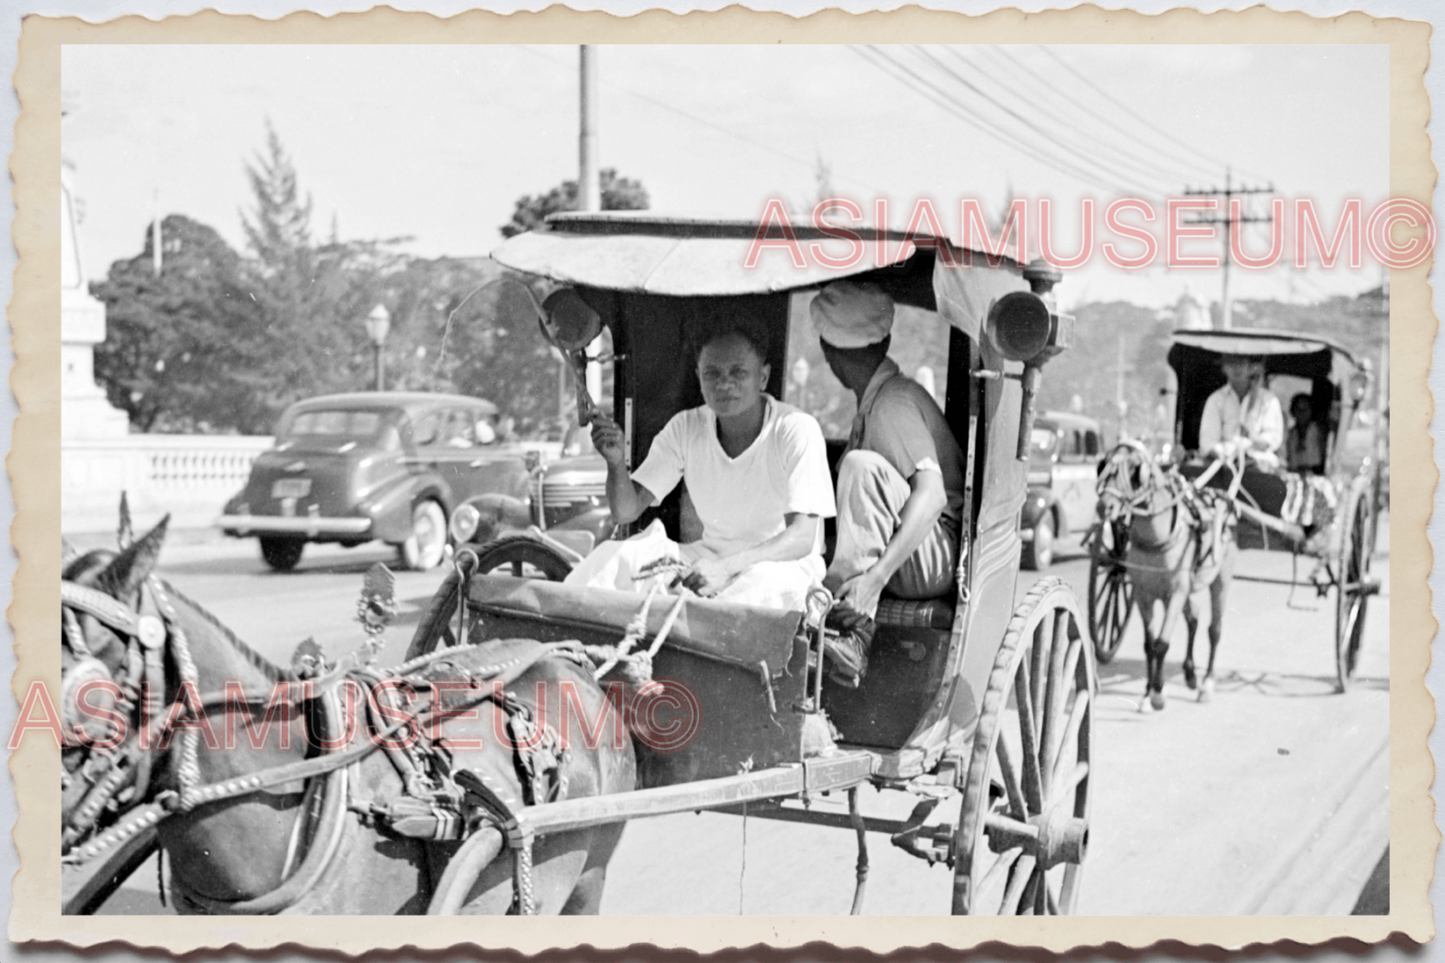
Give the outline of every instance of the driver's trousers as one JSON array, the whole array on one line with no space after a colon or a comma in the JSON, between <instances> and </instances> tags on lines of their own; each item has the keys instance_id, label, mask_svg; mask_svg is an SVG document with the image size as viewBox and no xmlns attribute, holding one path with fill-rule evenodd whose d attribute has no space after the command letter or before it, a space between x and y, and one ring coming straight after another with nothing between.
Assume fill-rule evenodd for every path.
<instances>
[{"instance_id":1,"label":"driver's trousers","mask_svg":"<svg viewBox=\"0 0 1445 963\"><path fill-rule=\"evenodd\" d=\"M899 527L904 506L912 492L911 486L885 457L872 451L857 449L847 452L839 464L837 490L837 539L833 558L824 583L835 592L841 584L876 565ZM958 532L953 524L940 517L915 551L894 574L886 585L887 594L902 599L930 599L946 594L953 585L957 563ZM871 618L877 612L865 612Z\"/></svg>"}]
</instances>

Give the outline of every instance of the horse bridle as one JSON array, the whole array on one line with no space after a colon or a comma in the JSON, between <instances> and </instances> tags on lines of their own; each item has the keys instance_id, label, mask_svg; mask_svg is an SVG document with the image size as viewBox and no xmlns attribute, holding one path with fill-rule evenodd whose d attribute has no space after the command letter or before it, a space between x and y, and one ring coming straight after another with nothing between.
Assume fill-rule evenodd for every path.
<instances>
[{"instance_id":1,"label":"horse bridle","mask_svg":"<svg viewBox=\"0 0 1445 963\"><path fill-rule=\"evenodd\" d=\"M144 724L158 718L164 697L166 642L173 613L157 579L149 578L141 589L142 611L137 611L116 598L69 580L61 580L63 639L81 671L73 670L62 683L62 718L66 724L66 739L74 738L76 704L73 688L96 677L107 679L121 692L117 705ZM93 785L63 826L62 851L67 851L92 830L107 805L128 788L133 799L143 797L149 785L151 759L130 726L118 746L94 750L90 757L106 760L100 773L87 773ZM122 681L90 651L75 613L88 615L127 639Z\"/></svg>"},{"instance_id":2,"label":"horse bridle","mask_svg":"<svg viewBox=\"0 0 1445 963\"><path fill-rule=\"evenodd\" d=\"M409 724L403 719L356 746L219 783L202 785L197 760L199 733L192 727L180 732L179 789L129 811L125 819L72 854L71 849L91 832L103 809L129 785L131 799L144 798L152 756L130 730L119 747L98 750L108 765L63 828L63 849L73 861L84 861L114 851L174 813L302 780L324 777L314 841L299 864L273 891L241 902L220 902L176 889L175 896L193 909L210 913L276 914L298 903L318 881L337 854L348 809L348 769ZM128 639L126 666L140 666L125 679L145 681L121 687L125 704L142 725L156 725L162 717L167 646L183 681L196 682L196 672L185 636L162 582L152 574L142 586L140 612L104 593L68 580L62 580L62 608L67 624L63 636L79 663L93 662L113 681L108 669L90 652L73 612L88 614ZM536 912L531 889L531 835L515 814L522 800L509 801L481 783L468 787L484 804L515 854L514 872L519 913ZM334 686L324 685L311 697L320 700L325 724L333 733L342 727ZM532 656L494 667L505 677L516 677L545 653L561 651L576 643L551 643ZM444 647L406 663L398 671L413 671L453 653ZM213 699L201 698L201 710L212 708ZM463 881L459 888L463 896L471 883Z\"/></svg>"}]
</instances>

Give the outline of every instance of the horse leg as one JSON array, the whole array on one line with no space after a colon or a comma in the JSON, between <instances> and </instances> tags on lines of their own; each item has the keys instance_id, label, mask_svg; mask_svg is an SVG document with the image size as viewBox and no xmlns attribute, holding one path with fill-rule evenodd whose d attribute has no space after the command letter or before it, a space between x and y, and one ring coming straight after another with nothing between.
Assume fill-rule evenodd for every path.
<instances>
[{"instance_id":1,"label":"horse leg","mask_svg":"<svg viewBox=\"0 0 1445 963\"><path fill-rule=\"evenodd\" d=\"M1222 624L1234 567L1236 549L1232 542L1222 547L1223 555L1219 571L1209 588L1211 618L1209 629L1209 659L1201 696L1202 702L1213 695L1215 683L1215 660L1219 644L1222 637Z\"/></svg>"},{"instance_id":2,"label":"horse leg","mask_svg":"<svg viewBox=\"0 0 1445 963\"><path fill-rule=\"evenodd\" d=\"M614 824L596 828L594 841L589 849L589 858L570 895L561 910L562 915L597 915L600 911L600 905L605 885L608 862L621 836L623 824Z\"/></svg>"},{"instance_id":3,"label":"horse leg","mask_svg":"<svg viewBox=\"0 0 1445 963\"><path fill-rule=\"evenodd\" d=\"M1150 667L1149 700L1151 707L1155 710L1163 710L1168 703L1164 692L1164 666L1173 630L1181 613L1187 595L1181 590L1176 590L1165 601L1163 605L1164 613L1158 634L1152 639L1153 655Z\"/></svg>"},{"instance_id":4,"label":"horse leg","mask_svg":"<svg viewBox=\"0 0 1445 963\"><path fill-rule=\"evenodd\" d=\"M1151 579L1146 577L1136 587L1136 595L1144 631L1144 648L1146 668L1146 691L1139 705L1139 712L1147 712L1163 708L1163 665L1168 646L1165 628L1169 621L1168 609L1169 603L1168 596L1157 593Z\"/></svg>"},{"instance_id":5,"label":"horse leg","mask_svg":"<svg viewBox=\"0 0 1445 963\"><path fill-rule=\"evenodd\" d=\"M1198 685L1193 657L1193 649L1199 620L1191 599L1186 597L1183 608L1183 616L1185 621L1187 634L1186 653L1182 666L1186 685L1191 689L1196 689Z\"/></svg>"}]
</instances>

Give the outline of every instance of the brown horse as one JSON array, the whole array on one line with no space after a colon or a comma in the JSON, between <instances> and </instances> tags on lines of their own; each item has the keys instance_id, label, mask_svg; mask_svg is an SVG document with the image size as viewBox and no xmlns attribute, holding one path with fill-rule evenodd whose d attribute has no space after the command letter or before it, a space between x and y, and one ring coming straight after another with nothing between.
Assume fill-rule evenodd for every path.
<instances>
[{"instance_id":1,"label":"brown horse","mask_svg":"<svg viewBox=\"0 0 1445 963\"><path fill-rule=\"evenodd\" d=\"M1120 525L1127 533L1125 563L1145 630L1146 692L1139 711L1162 710L1168 705L1163 691L1164 662L1176 622L1182 613L1187 627L1188 643L1183 668L1187 686L1198 691L1199 701L1210 701L1215 687L1215 661L1222 631L1223 616L1237 555L1232 504L1224 494L1211 490L1199 490L1172 467L1162 468L1143 445L1123 442L1110 453L1100 471L1098 487L1106 524ZM1196 677L1193 646L1206 591L1210 609L1208 664L1202 681Z\"/></svg>"},{"instance_id":2,"label":"brown horse","mask_svg":"<svg viewBox=\"0 0 1445 963\"><path fill-rule=\"evenodd\" d=\"M597 913L609 859L621 835L621 824L551 834L536 841L529 874L513 873L525 845L505 860L507 813L533 802L631 790L636 778L631 740L602 738L595 746L559 746L548 723L580 704L588 722L601 718L610 705L587 667L527 639L450 650L404 677L420 691L409 722L370 728L380 707L405 720L405 702L360 691L357 726L348 726L344 699L266 701L277 691L304 691L296 674L267 662L202 609L153 575L166 522L119 553L92 552L69 563L64 570L63 713L74 737L63 753L63 849L70 858L95 857L152 827L170 864L171 892L178 910L199 913L393 914L431 911ZM463 832L443 832L448 811L475 829L465 847L472 885L450 885ZM174 732L153 724L141 739L142 680L164 679L148 705L150 719L174 722ZM428 681L477 680L472 693L425 699ZM437 734L404 751L386 752L377 742L421 731ZM467 808L457 786L472 786L483 805ZM248 710L219 698L229 683ZM330 690L359 692L334 674ZM91 680L84 714L73 701ZM273 724L259 732L263 702ZM185 679L200 698L187 700Z\"/></svg>"}]
</instances>

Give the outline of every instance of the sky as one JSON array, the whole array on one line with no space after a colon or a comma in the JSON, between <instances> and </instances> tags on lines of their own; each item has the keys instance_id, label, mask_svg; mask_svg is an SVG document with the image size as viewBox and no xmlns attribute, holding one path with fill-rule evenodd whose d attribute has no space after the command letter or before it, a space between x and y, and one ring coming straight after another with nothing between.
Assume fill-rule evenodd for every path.
<instances>
[{"instance_id":1,"label":"sky","mask_svg":"<svg viewBox=\"0 0 1445 963\"><path fill-rule=\"evenodd\" d=\"M1162 196L1222 184L1225 177L1317 202L1331 231L1344 198L1361 197L1367 210L1388 195L1388 49L1383 46L1130 46L998 47L692 46L598 47L600 163L644 184L655 211L757 218L771 196L796 206L816 197L819 165L827 166L833 191L865 206L886 197L895 225L924 196L933 201L956 238L961 198L977 198L993 217L1008 196L1053 198L1061 251L1075 249L1080 197L1094 197L1099 209L1121 193ZM84 213L79 233L87 276L101 279L112 261L139 254L149 218L179 212L213 227L239 251L245 246L240 217L252 202L244 170L274 125L314 206L313 231L324 238L334 222L342 239L410 238L403 249L420 256L476 256L493 250L519 196L543 192L577 173L578 57L576 46L112 46L66 46L61 78L69 113L62 123L63 148ZM1217 269L1120 271L1097 258L1067 275L1058 292L1062 303L1119 299L1156 307L1175 302L1186 286L1205 302L1221 295ZM1379 283L1382 272L1367 256L1363 270L1231 272L1233 295L1305 301L1362 291ZM1268 247L1267 225L1253 225L1245 235L1256 252ZM1217 253L1218 241L1189 243L1186 253Z\"/></svg>"}]
</instances>

